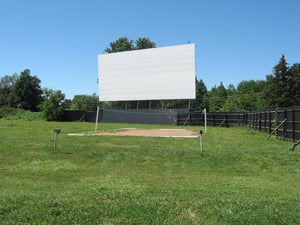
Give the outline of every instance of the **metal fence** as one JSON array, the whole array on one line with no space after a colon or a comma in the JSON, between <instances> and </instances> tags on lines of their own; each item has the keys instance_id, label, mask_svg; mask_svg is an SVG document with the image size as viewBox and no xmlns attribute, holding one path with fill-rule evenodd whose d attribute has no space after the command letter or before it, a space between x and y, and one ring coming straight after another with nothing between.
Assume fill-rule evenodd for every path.
<instances>
[{"instance_id":1,"label":"metal fence","mask_svg":"<svg viewBox=\"0 0 300 225\"><path fill-rule=\"evenodd\" d=\"M206 113L207 117L207 125L212 126L219 126L228 127L234 125L244 125L246 120L245 119L245 113L243 112L208 112ZM187 125L204 125L204 114L201 112L191 112L193 113L180 114L178 115L177 124L178 126Z\"/></svg>"},{"instance_id":2,"label":"metal fence","mask_svg":"<svg viewBox=\"0 0 300 225\"><path fill-rule=\"evenodd\" d=\"M96 111L92 111L76 110L66 110L63 112L62 119L64 121L68 121L66 122L74 121L91 122L95 122L96 120ZM102 111L101 110L99 117L99 121L102 117Z\"/></svg>"},{"instance_id":3,"label":"metal fence","mask_svg":"<svg viewBox=\"0 0 300 225\"><path fill-rule=\"evenodd\" d=\"M276 127L278 127L275 133L278 137L289 140L295 141L300 139L300 108L286 108L282 109L256 112L247 112L247 121L246 125L252 128L269 133L273 132Z\"/></svg>"},{"instance_id":4,"label":"metal fence","mask_svg":"<svg viewBox=\"0 0 300 225\"><path fill-rule=\"evenodd\" d=\"M239 125L246 126L250 128L265 132L269 134L273 132L279 137L285 139L296 141L296 140L300 140L300 107L295 108L286 108L275 110L271 110L252 112L209 112L206 114L207 118L207 125L211 126L226 127L234 126ZM201 112L192 112L178 115L177 124L178 126L187 125L204 125L204 114ZM278 128L275 133L274 130L275 128Z\"/></svg>"}]
</instances>

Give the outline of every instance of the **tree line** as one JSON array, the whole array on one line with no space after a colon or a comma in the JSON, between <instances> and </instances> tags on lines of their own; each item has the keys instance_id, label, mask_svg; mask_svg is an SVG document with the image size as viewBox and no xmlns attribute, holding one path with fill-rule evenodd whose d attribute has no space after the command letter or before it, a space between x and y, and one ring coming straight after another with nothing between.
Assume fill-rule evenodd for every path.
<instances>
[{"instance_id":1,"label":"tree line","mask_svg":"<svg viewBox=\"0 0 300 225\"><path fill-rule=\"evenodd\" d=\"M241 81L236 88L230 84L226 90L222 83L217 87L213 87L204 97L204 102L207 102L206 107L211 111L248 111L286 107L300 106L300 64L296 63L291 66L288 65L284 55L282 55L279 60L278 64L274 65L272 74L267 75L265 80L257 80Z\"/></svg>"},{"instance_id":2,"label":"tree line","mask_svg":"<svg viewBox=\"0 0 300 225\"><path fill-rule=\"evenodd\" d=\"M46 88L41 89L41 80L35 75L31 75L30 69L26 69L19 74L7 75L0 78L0 118L14 113L18 110L28 110L34 112L43 112L46 119L50 121L62 119L63 111L67 109L74 110L85 110L92 111L96 110L98 103L98 97L96 94L90 95L75 95L73 99L65 99L65 94L60 90L54 90Z\"/></svg>"},{"instance_id":3,"label":"tree line","mask_svg":"<svg viewBox=\"0 0 300 225\"><path fill-rule=\"evenodd\" d=\"M273 68L272 74L267 75L265 80L255 80L241 81L237 86L231 85L225 88L222 82L218 85L208 90L203 80L195 78L196 94L196 99L190 101L186 100L140 101L121 102L99 103L97 94L87 95L76 95L71 99L65 99L65 94L60 90L54 90L40 87L41 80L35 75L31 75L30 69L26 69L19 74L7 75L0 78L0 118L12 112L16 109L28 110L35 112L42 112L47 120L61 120L64 109L94 111L99 107L109 109L127 109L132 108L136 109L161 108L189 108L193 111L199 111L205 108L209 111L246 111L261 110L270 108L300 106L300 64L296 63L290 66L287 62L283 54L277 63ZM135 42L126 37L122 37L111 43L104 51L108 53L156 47L156 44L148 38L138 38Z\"/></svg>"}]
</instances>

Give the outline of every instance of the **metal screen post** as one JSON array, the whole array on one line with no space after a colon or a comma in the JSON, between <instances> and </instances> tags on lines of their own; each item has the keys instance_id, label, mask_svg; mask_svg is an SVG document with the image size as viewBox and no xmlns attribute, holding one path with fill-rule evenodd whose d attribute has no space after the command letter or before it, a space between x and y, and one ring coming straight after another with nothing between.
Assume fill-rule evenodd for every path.
<instances>
[{"instance_id":1,"label":"metal screen post","mask_svg":"<svg viewBox=\"0 0 300 225\"><path fill-rule=\"evenodd\" d=\"M98 125L99 113L99 106L97 106L96 120L95 129L95 133L98 129Z\"/></svg>"}]
</instances>

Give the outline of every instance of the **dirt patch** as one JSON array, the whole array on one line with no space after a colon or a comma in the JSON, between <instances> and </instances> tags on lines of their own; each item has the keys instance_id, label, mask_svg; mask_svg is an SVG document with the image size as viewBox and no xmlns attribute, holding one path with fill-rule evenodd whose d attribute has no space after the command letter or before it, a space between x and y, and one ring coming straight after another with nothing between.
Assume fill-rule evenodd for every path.
<instances>
[{"instance_id":1,"label":"dirt patch","mask_svg":"<svg viewBox=\"0 0 300 225\"><path fill-rule=\"evenodd\" d=\"M145 129L125 128L121 128L123 129L118 129L112 132L98 132L83 134L70 134L68 135L77 136L137 136L156 137L163 137L184 138L196 138L198 137L198 133L190 130L184 129Z\"/></svg>"}]
</instances>

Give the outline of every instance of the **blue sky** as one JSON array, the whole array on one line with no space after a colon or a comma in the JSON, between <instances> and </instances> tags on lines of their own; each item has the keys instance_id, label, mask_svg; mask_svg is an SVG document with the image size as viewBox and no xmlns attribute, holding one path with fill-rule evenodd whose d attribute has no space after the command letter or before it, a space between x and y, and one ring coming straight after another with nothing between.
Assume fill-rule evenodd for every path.
<instances>
[{"instance_id":1,"label":"blue sky","mask_svg":"<svg viewBox=\"0 0 300 225\"><path fill-rule=\"evenodd\" d=\"M265 80L267 74L272 73L272 68L278 63L280 56L284 54L289 64L300 63L300 0L194 0L153 0L149 1L135 0L6 0L0 0L0 76L9 75L28 69L42 81L41 86L63 91L68 99L77 94L98 94L97 79L98 74L97 55L103 52L110 42L125 36L135 41L138 37L147 37L156 43L158 47L183 44L190 42L196 44L196 69L198 78L203 80L208 89L223 82L226 87L230 84L236 85L243 80Z\"/></svg>"}]
</instances>

